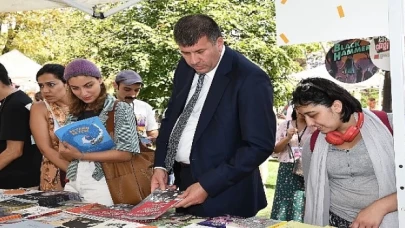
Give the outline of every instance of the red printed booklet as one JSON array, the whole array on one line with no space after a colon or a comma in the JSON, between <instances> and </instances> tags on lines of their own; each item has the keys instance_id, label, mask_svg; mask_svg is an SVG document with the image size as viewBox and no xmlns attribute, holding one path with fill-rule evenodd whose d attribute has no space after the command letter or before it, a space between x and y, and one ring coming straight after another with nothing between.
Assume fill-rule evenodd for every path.
<instances>
[{"instance_id":1,"label":"red printed booklet","mask_svg":"<svg viewBox=\"0 0 405 228\"><path fill-rule=\"evenodd\" d=\"M124 209L118 208L114 208L94 210L84 212L84 214L89 215L100 217L118 219L128 221L145 221L152 220L156 219L166 212L174 205L182 199L177 198L180 194L180 192L176 190L156 190L152 193L135 207L131 209L125 208Z\"/></svg>"},{"instance_id":2,"label":"red printed booklet","mask_svg":"<svg viewBox=\"0 0 405 228\"><path fill-rule=\"evenodd\" d=\"M178 196L182 193L176 190L160 190L158 189L153 192L146 198L136 206L128 213L134 218L138 220L147 220L156 219L166 212L181 200Z\"/></svg>"}]
</instances>

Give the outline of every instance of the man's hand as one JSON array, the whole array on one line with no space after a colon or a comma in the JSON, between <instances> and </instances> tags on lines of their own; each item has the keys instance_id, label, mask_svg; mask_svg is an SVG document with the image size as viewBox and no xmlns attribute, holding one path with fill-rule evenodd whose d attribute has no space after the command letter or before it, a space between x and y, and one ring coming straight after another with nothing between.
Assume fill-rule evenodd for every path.
<instances>
[{"instance_id":1,"label":"man's hand","mask_svg":"<svg viewBox=\"0 0 405 228\"><path fill-rule=\"evenodd\" d=\"M162 169L158 168L155 168L154 171L153 175L151 179L151 192L158 188L162 190L163 190L167 189L168 175L166 171Z\"/></svg>"},{"instance_id":2,"label":"man's hand","mask_svg":"<svg viewBox=\"0 0 405 228\"><path fill-rule=\"evenodd\" d=\"M208 193L203 189L201 185L197 182L186 189L183 194L182 194L178 197L184 199L174 206L177 208L183 207L185 208L189 207L193 205L201 204L207 199L208 195Z\"/></svg>"},{"instance_id":3,"label":"man's hand","mask_svg":"<svg viewBox=\"0 0 405 228\"><path fill-rule=\"evenodd\" d=\"M373 203L369 206L361 210L358 214L356 218L353 222L350 227L353 228L379 228L380 225L386 213L377 206L378 205Z\"/></svg>"}]
</instances>

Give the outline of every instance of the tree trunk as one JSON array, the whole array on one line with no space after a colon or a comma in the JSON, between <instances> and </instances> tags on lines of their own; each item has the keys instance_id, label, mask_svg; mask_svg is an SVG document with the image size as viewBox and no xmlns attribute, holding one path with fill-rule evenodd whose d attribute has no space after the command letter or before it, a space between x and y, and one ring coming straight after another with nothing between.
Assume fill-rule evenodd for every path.
<instances>
[{"instance_id":1,"label":"tree trunk","mask_svg":"<svg viewBox=\"0 0 405 228\"><path fill-rule=\"evenodd\" d=\"M385 71L384 78L383 93L382 110L388 113L391 113L392 111L392 103L391 84L391 80L390 71Z\"/></svg>"},{"instance_id":2,"label":"tree trunk","mask_svg":"<svg viewBox=\"0 0 405 228\"><path fill-rule=\"evenodd\" d=\"M17 25L15 29L9 28L7 34L7 39L4 47L1 54L4 54L10 52L13 48L13 43L15 36L16 38L17 30Z\"/></svg>"}]
</instances>

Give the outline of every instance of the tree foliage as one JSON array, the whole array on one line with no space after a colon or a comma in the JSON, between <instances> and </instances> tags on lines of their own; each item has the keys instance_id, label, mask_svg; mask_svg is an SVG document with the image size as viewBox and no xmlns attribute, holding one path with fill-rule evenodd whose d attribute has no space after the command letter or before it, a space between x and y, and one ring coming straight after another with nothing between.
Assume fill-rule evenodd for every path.
<instances>
[{"instance_id":1,"label":"tree foliage","mask_svg":"<svg viewBox=\"0 0 405 228\"><path fill-rule=\"evenodd\" d=\"M103 20L93 19L80 12L70 9L49 10L7 14L0 15L1 21L16 20L15 26L2 35L2 41L5 51L16 48L37 61L41 64L48 62L58 62L64 64L74 58L81 57L95 61L101 68L107 83L111 82L117 73L124 69L132 69L138 72L142 76L146 86L141 93L141 98L157 108L163 109L170 95L173 73L180 56L177 46L173 41L172 30L175 23L182 16L193 13L203 13L212 16L222 28L226 44L245 55L268 73L274 85L275 105L283 106L289 98L293 85L289 84L286 76L300 69L299 65L295 60L304 57L306 51L321 48L313 45L292 46L280 47L276 45L275 10L273 0L190 0L186 1L174 0L145 0L130 8ZM113 5L104 5L105 10Z\"/></svg>"}]
</instances>

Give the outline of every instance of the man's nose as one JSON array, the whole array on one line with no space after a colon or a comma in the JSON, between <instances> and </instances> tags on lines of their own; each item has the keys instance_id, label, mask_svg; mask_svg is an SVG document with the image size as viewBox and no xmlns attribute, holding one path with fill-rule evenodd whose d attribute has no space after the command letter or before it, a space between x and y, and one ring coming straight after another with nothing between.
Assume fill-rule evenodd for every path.
<instances>
[{"instance_id":1,"label":"man's nose","mask_svg":"<svg viewBox=\"0 0 405 228\"><path fill-rule=\"evenodd\" d=\"M199 59L197 55L192 53L190 57L191 64L195 65L196 64L199 62Z\"/></svg>"}]
</instances>

